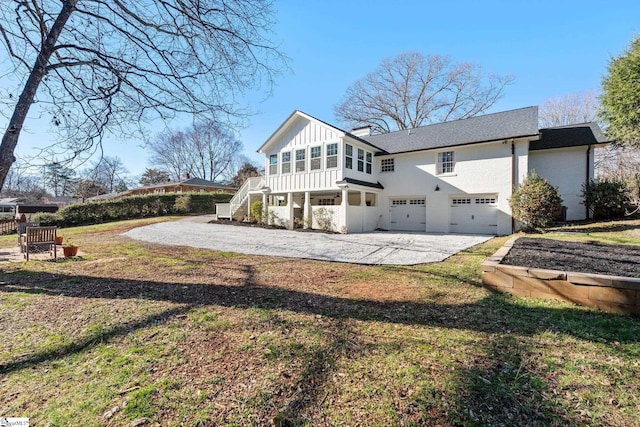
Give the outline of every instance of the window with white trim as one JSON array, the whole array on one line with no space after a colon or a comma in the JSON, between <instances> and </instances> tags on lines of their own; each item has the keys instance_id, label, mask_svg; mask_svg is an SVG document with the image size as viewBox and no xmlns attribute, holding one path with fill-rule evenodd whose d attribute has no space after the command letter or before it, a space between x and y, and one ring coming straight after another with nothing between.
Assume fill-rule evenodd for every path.
<instances>
[{"instance_id":1,"label":"window with white trim","mask_svg":"<svg viewBox=\"0 0 640 427\"><path fill-rule=\"evenodd\" d=\"M323 198L318 200L318 205L323 206L331 206L335 205L335 199L331 198Z\"/></svg>"},{"instance_id":2,"label":"window with white trim","mask_svg":"<svg viewBox=\"0 0 640 427\"><path fill-rule=\"evenodd\" d=\"M345 144L345 168L349 169L353 169L353 146L348 144Z\"/></svg>"},{"instance_id":3,"label":"window with white trim","mask_svg":"<svg viewBox=\"0 0 640 427\"><path fill-rule=\"evenodd\" d=\"M275 175L279 172L277 172L278 168L278 155L276 154L271 154L269 157L269 174L271 175Z\"/></svg>"},{"instance_id":4,"label":"window with white trim","mask_svg":"<svg viewBox=\"0 0 640 427\"><path fill-rule=\"evenodd\" d=\"M326 168L328 169L337 167L338 153L338 144L336 143L330 143L332 144L327 144L326 151Z\"/></svg>"},{"instance_id":5,"label":"window with white trim","mask_svg":"<svg viewBox=\"0 0 640 427\"><path fill-rule=\"evenodd\" d=\"M295 171L298 172L304 172L305 170L305 157L306 153L305 149L295 150L296 158L296 167Z\"/></svg>"},{"instance_id":6,"label":"window with white trim","mask_svg":"<svg viewBox=\"0 0 640 427\"><path fill-rule=\"evenodd\" d=\"M366 154L366 172L367 174L371 174L372 172L372 157L373 157L372 153L367 151Z\"/></svg>"},{"instance_id":7,"label":"window with white trim","mask_svg":"<svg viewBox=\"0 0 640 427\"><path fill-rule=\"evenodd\" d=\"M442 174L453 173L455 169L455 159L453 151L448 151L446 152L442 152L438 153L437 174Z\"/></svg>"},{"instance_id":8,"label":"window with white trim","mask_svg":"<svg viewBox=\"0 0 640 427\"><path fill-rule=\"evenodd\" d=\"M362 149L358 148L357 151L357 170L360 172L364 172L364 157L365 151Z\"/></svg>"},{"instance_id":9,"label":"window with white trim","mask_svg":"<svg viewBox=\"0 0 640 427\"><path fill-rule=\"evenodd\" d=\"M469 198L454 198L456 199L452 199L452 205L456 205L471 204L471 199Z\"/></svg>"},{"instance_id":10,"label":"window with white trim","mask_svg":"<svg viewBox=\"0 0 640 427\"><path fill-rule=\"evenodd\" d=\"M488 197L486 198L476 198L475 201L476 204L496 204L496 198L494 197Z\"/></svg>"},{"instance_id":11,"label":"window with white trim","mask_svg":"<svg viewBox=\"0 0 640 427\"><path fill-rule=\"evenodd\" d=\"M321 157L322 151L320 146L316 146L318 147L311 147L310 152L310 170L317 170L321 169Z\"/></svg>"},{"instance_id":12,"label":"window with white trim","mask_svg":"<svg viewBox=\"0 0 640 427\"><path fill-rule=\"evenodd\" d=\"M395 170L394 158L388 158L386 159L382 159L381 162L381 172L394 172Z\"/></svg>"},{"instance_id":13,"label":"window with white trim","mask_svg":"<svg viewBox=\"0 0 640 427\"><path fill-rule=\"evenodd\" d=\"M283 174L290 173L291 171L291 152L284 152L281 154L282 166L282 172Z\"/></svg>"},{"instance_id":14,"label":"window with white trim","mask_svg":"<svg viewBox=\"0 0 640 427\"><path fill-rule=\"evenodd\" d=\"M426 205L426 200L424 199L410 199L409 202L410 205L419 205L423 206Z\"/></svg>"},{"instance_id":15,"label":"window with white trim","mask_svg":"<svg viewBox=\"0 0 640 427\"><path fill-rule=\"evenodd\" d=\"M405 199L400 199L398 200L392 200L392 205L405 205L407 204L407 200Z\"/></svg>"}]
</instances>

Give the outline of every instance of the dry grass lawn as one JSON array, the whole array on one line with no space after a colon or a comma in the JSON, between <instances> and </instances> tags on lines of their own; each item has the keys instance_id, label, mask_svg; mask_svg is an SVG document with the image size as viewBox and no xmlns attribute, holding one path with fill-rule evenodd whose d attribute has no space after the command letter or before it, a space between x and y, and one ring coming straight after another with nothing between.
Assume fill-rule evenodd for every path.
<instances>
[{"instance_id":1,"label":"dry grass lawn","mask_svg":"<svg viewBox=\"0 0 640 427\"><path fill-rule=\"evenodd\" d=\"M640 425L640 320L555 302L526 300L488 292L481 287L479 265L507 239L497 238L436 264L408 267L379 267L253 256L135 242L120 235L124 230L158 220L141 220L64 230L63 234L81 245L83 258L0 265L0 416L28 416L34 426L220 425L257 426L564 425ZM15 236L0 237L0 246L14 245ZM601 231L601 239L628 231Z\"/></svg>"}]
</instances>

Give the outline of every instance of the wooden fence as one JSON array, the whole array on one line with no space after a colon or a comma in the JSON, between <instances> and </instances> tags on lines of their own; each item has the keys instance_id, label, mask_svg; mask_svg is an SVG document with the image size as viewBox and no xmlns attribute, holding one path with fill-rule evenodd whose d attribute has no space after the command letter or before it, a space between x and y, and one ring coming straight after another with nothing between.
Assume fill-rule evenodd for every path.
<instances>
[{"instance_id":1,"label":"wooden fence","mask_svg":"<svg viewBox=\"0 0 640 427\"><path fill-rule=\"evenodd\" d=\"M15 219L11 218L6 218L8 219L0 219L0 235L4 235L11 234L16 232L16 223Z\"/></svg>"}]
</instances>

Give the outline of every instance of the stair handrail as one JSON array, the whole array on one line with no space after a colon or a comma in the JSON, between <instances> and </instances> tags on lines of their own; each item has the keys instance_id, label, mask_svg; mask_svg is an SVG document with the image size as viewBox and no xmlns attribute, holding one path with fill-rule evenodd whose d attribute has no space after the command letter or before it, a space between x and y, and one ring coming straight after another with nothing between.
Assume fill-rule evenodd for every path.
<instances>
[{"instance_id":1,"label":"stair handrail","mask_svg":"<svg viewBox=\"0 0 640 427\"><path fill-rule=\"evenodd\" d=\"M246 199L249 192L258 189L262 186L264 182L264 178L261 176L257 177L251 177L245 180L243 184L234 195L229 202L231 215L233 215L237 209L241 206Z\"/></svg>"}]
</instances>

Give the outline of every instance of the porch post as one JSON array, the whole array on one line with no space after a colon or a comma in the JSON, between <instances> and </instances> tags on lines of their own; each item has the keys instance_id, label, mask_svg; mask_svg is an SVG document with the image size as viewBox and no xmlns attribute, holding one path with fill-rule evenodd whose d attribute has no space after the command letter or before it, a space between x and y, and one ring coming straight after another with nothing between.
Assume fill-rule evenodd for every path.
<instances>
[{"instance_id":1,"label":"porch post","mask_svg":"<svg viewBox=\"0 0 640 427\"><path fill-rule=\"evenodd\" d=\"M312 213L312 211L310 201L310 193L309 191L305 191L304 208L304 219L303 217L304 224L304 228L313 228Z\"/></svg>"},{"instance_id":2,"label":"porch post","mask_svg":"<svg viewBox=\"0 0 640 427\"><path fill-rule=\"evenodd\" d=\"M348 188L349 187L345 186L341 188L342 193L341 208L341 216L342 228L339 224L337 229L343 229L347 234L348 232Z\"/></svg>"},{"instance_id":3,"label":"porch post","mask_svg":"<svg viewBox=\"0 0 640 427\"><path fill-rule=\"evenodd\" d=\"M269 207L268 198L269 192L267 191L263 191L262 194L262 203L263 207L262 218L264 223L268 225L269 225L269 220L268 215Z\"/></svg>"},{"instance_id":4,"label":"porch post","mask_svg":"<svg viewBox=\"0 0 640 427\"><path fill-rule=\"evenodd\" d=\"M293 193L289 192L287 195L288 227L291 230L295 229L294 228L294 212L293 203L292 196L293 198Z\"/></svg>"},{"instance_id":5,"label":"porch post","mask_svg":"<svg viewBox=\"0 0 640 427\"><path fill-rule=\"evenodd\" d=\"M250 218L251 218L252 213L251 212L251 195L249 192L247 195L247 217Z\"/></svg>"}]
</instances>

